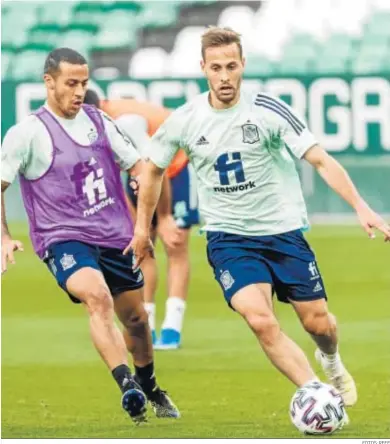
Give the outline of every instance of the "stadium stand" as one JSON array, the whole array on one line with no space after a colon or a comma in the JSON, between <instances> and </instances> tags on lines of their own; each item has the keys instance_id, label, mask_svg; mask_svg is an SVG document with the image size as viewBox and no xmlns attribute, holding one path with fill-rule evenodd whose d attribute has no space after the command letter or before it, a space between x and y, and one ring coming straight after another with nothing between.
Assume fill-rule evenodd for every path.
<instances>
[{"instance_id":1,"label":"stadium stand","mask_svg":"<svg viewBox=\"0 0 390 444\"><path fill-rule=\"evenodd\" d=\"M179 0L163 1L106 1L2 2L2 79L34 79L40 75L41 63L45 52L57 46L70 46L86 55L98 78L112 78L124 76L141 77L189 77L200 74L198 58L189 48L199 47L199 34L210 24L229 26L242 33L244 48L248 59L247 74L255 75L350 72L358 74L373 73L379 70L389 70L390 60L390 2L386 0L364 0L354 3L353 9L349 0L281 0L277 2L201 0L197 1ZM19 14L20 8L29 13Z\"/></svg>"}]
</instances>

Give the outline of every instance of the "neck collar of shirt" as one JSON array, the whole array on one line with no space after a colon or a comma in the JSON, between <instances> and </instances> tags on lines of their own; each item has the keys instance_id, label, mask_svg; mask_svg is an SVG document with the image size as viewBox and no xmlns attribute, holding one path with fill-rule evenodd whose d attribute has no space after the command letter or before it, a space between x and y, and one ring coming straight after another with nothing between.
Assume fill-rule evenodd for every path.
<instances>
[{"instance_id":1,"label":"neck collar of shirt","mask_svg":"<svg viewBox=\"0 0 390 444\"><path fill-rule=\"evenodd\" d=\"M48 103L46 100L43 106L49 112L60 122L66 124L70 124L75 121L80 112L81 112L84 110L81 108L78 114L72 119L68 119L60 116L53 111L48 104Z\"/></svg>"},{"instance_id":2,"label":"neck collar of shirt","mask_svg":"<svg viewBox=\"0 0 390 444\"><path fill-rule=\"evenodd\" d=\"M242 93L240 90L240 96L236 104L228 108L218 109L214 107L210 104L209 98L210 92L206 92L206 98L207 104L210 110L215 113L218 114L227 114L235 112L240 106L242 102Z\"/></svg>"}]
</instances>

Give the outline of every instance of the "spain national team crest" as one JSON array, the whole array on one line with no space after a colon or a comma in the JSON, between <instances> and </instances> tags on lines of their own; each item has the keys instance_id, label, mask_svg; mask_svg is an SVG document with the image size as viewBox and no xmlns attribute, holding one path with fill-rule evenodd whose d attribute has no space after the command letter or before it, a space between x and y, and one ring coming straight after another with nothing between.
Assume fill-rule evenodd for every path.
<instances>
[{"instance_id":1,"label":"spain national team crest","mask_svg":"<svg viewBox=\"0 0 390 444\"><path fill-rule=\"evenodd\" d=\"M88 135L88 138L91 144L93 144L98 138L98 134L96 130L95 129L91 129L91 131Z\"/></svg>"},{"instance_id":2,"label":"spain national team crest","mask_svg":"<svg viewBox=\"0 0 390 444\"><path fill-rule=\"evenodd\" d=\"M246 143L252 144L257 142L261 139L260 138L257 126L254 124L248 122L243 125L242 124L243 138L243 142Z\"/></svg>"},{"instance_id":3,"label":"spain national team crest","mask_svg":"<svg viewBox=\"0 0 390 444\"><path fill-rule=\"evenodd\" d=\"M65 271L71 268L75 265L76 265L76 262L73 255L71 255L64 253L63 257L60 260L61 265L64 271Z\"/></svg>"},{"instance_id":4,"label":"spain national team crest","mask_svg":"<svg viewBox=\"0 0 390 444\"><path fill-rule=\"evenodd\" d=\"M223 271L220 277L220 280L223 287L226 290L230 289L233 285L235 281L234 279L228 270L224 270L226 271Z\"/></svg>"}]
</instances>

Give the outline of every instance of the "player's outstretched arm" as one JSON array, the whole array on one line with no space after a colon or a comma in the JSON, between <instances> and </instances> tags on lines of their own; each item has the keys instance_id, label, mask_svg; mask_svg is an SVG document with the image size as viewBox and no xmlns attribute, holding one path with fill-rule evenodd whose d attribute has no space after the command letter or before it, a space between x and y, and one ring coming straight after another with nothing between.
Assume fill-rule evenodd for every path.
<instances>
[{"instance_id":1,"label":"player's outstretched arm","mask_svg":"<svg viewBox=\"0 0 390 444\"><path fill-rule=\"evenodd\" d=\"M134 236L131 242L122 253L126 254L131 248L136 259L134 268L138 267L147 254L153 254L153 246L150 239L150 228L153 215L157 205L158 200L160 196L164 170L158 167L153 162L149 161L144 164L142 175L141 184L139 192L137 211L137 219L134 231Z\"/></svg>"},{"instance_id":2,"label":"player's outstretched arm","mask_svg":"<svg viewBox=\"0 0 390 444\"><path fill-rule=\"evenodd\" d=\"M149 237L151 223L154 212L161 194L164 171L169 165L181 145L181 131L182 125L180 108L174 112L169 117L152 137L150 146L145 154L149 160L144 165L141 176L141 181L138 200L137 217L133 240L124 251L125 253L131 248L136 258L135 268L138 266L146 255L153 251L152 244Z\"/></svg>"},{"instance_id":3,"label":"player's outstretched arm","mask_svg":"<svg viewBox=\"0 0 390 444\"><path fill-rule=\"evenodd\" d=\"M21 242L17 240L13 240L9 231L6 219L4 197L4 191L8 188L10 184L6 182L2 181L1 184L2 197L1 202L1 227L2 259L2 275L7 269L7 264L8 260L11 264L15 264L14 251L23 251L23 246Z\"/></svg>"},{"instance_id":4,"label":"player's outstretched arm","mask_svg":"<svg viewBox=\"0 0 390 444\"><path fill-rule=\"evenodd\" d=\"M313 145L304 155L305 160L315 167L326 183L344 199L348 203L355 209L360 223L371 239L375 237L374 229L381 231L385 237L385 241L390 241L390 226L378 214L373 211L360 195L345 169L331 156L322 148L318 145Z\"/></svg>"},{"instance_id":5,"label":"player's outstretched arm","mask_svg":"<svg viewBox=\"0 0 390 444\"><path fill-rule=\"evenodd\" d=\"M166 247L173 249L179 245L182 236L179 228L178 227L172 214L172 199L171 182L166 173L165 173L162 180L162 188L160 197L156 208L157 218L157 232Z\"/></svg>"}]
</instances>

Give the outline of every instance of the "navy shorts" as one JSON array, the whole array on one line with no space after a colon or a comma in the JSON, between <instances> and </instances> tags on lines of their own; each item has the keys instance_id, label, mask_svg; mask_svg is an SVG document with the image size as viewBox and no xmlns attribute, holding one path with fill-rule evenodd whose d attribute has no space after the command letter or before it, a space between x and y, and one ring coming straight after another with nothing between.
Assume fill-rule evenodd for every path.
<instances>
[{"instance_id":1,"label":"navy shorts","mask_svg":"<svg viewBox=\"0 0 390 444\"><path fill-rule=\"evenodd\" d=\"M179 228L189 229L191 226L199 224L199 217L197 193L195 178L191 165L187 165L178 175L171 179L172 199L172 213ZM137 207L137 197L134 193L134 191L127 183L127 193L134 206ZM157 217L155 213L152 222L152 226L156 228L157 222Z\"/></svg>"},{"instance_id":2,"label":"navy shorts","mask_svg":"<svg viewBox=\"0 0 390 444\"><path fill-rule=\"evenodd\" d=\"M215 278L222 288L226 301L230 304L231 299L237 291L251 284L258 283L270 283L279 301L287 303L291 300L296 301L309 301L323 298L327 299L324 284L313 252L300 230L297 230L281 234L265 236L248 236L232 234L221 232L207 232L207 252L208 260L214 271Z\"/></svg>"},{"instance_id":3,"label":"navy shorts","mask_svg":"<svg viewBox=\"0 0 390 444\"><path fill-rule=\"evenodd\" d=\"M73 302L80 303L80 301L68 292L66 286L66 282L70 276L81 268L88 267L101 271L112 295L115 296L123 292L141 288L144 284L143 276L140 269L133 271L132 267L133 263L133 256L131 251L126 255L122 255L122 250L95 246L77 241L68 241L56 243L50 246L45 254L44 261L62 289L67 293Z\"/></svg>"}]
</instances>

